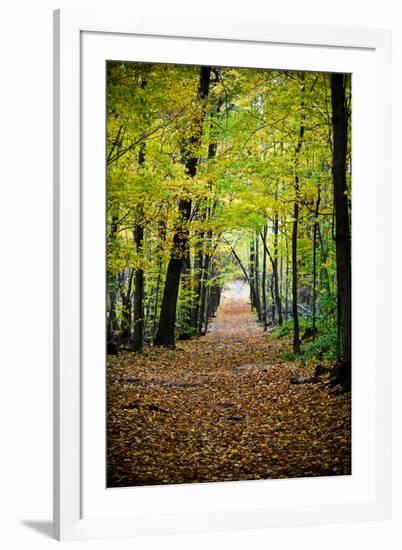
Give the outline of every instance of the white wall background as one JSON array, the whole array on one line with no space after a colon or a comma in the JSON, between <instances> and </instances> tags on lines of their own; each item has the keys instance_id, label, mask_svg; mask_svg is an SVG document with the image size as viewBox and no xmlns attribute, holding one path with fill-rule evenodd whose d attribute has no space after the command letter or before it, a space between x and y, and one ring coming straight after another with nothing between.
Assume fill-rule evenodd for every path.
<instances>
[{"instance_id":1,"label":"white wall background","mask_svg":"<svg viewBox=\"0 0 402 550\"><path fill-rule=\"evenodd\" d=\"M61 7L76 7L133 10L148 13L224 16L228 15L288 22L388 28L394 30L394 143L394 308L395 458L395 496L394 519L387 522L319 527L309 527L184 536L172 536L69 543L80 549L118 549L122 548L159 549L243 548L322 549L354 548L394 550L402 547L402 491L401 476L402 390L398 348L402 327L395 311L401 306L402 254L402 222L397 220L402 202L399 161L402 155L402 21L399 0L222 0L180 0L137 2L133 0L85 0L75 3L64 0L22 0L1 5L0 158L1 211L0 216L0 290L0 365L0 545L6 549L46 549L59 544L50 538L52 467L52 117L52 10Z\"/></svg>"}]
</instances>

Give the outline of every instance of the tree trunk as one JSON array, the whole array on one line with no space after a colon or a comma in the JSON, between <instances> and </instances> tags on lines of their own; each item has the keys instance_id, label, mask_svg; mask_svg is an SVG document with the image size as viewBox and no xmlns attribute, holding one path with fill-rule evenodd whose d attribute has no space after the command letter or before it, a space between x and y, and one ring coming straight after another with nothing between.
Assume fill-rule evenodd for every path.
<instances>
[{"instance_id":1,"label":"tree trunk","mask_svg":"<svg viewBox=\"0 0 402 550\"><path fill-rule=\"evenodd\" d=\"M132 351L137 352L142 351L143 347L144 329L144 271L141 264L140 267L136 269L134 279L134 308L133 331L133 338L131 344ZM142 264L143 247L144 235L143 204L141 203L137 206L135 214L134 237L134 242L138 259ZM145 154L146 146L145 141L142 141L139 147L138 160L138 166L140 171L145 162ZM146 78L142 78L140 86L143 91L145 89L147 82Z\"/></svg>"},{"instance_id":2,"label":"tree trunk","mask_svg":"<svg viewBox=\"0 0 402 550\"><path fill-rule=\"evenodd\" d=\"M159 295L161 279L162 266L162 262L163 261L159 260L158 265L158 272L155 291L154 301L153 314L153 318L152 337L154 338L156 333L157 325L157 320L159 301Z\"/></svg>"},{"instance_id":3,"label":"tree trunk","mask_svg":"<svg viewBox=\"0 0 402 550\"><path fill-rule=\"evenodd\" d=\"M133 338L131 348L134 352L142 351L143 347L144 317L144 271L141 265L135 272L134 283L134 310L133 333ZM144 233L143 216L143 204L138 204L135 215L136 217L134 228L134 242L138 258L142 263ZM145 162L145 141L140 146L138 160L139 170ZM145 87L145 80L142 86Z\"/></svg>"},{"instance_id":4,"label":"tree trunk","mask_svg":"<svg viewBox=\"0 0 402 550\"><path fill-rule=\"evenodd\" d=\"M157 271L156 287L154 293L154 301L152 319L153 322L152 327L152 340L154 339L157 329L160 288L162 280L163 264L163 253L164 245L166 238L166 221L167 220L163 219L158 221L158 235L157 244L155 252L155 256L157 257L158 273Z\"/></svg>"},{"instance_id":5,"label":"tree trunk","mask_svg":"<svg viewBox=\"0 0 402 550\"><path fill-rule=\"evenodd\" d=\"M191 313L191 326L198 332L200 313L202 290L203 277L204 259L203 249L204 247L204 231L200 231L198 237L198 241L196 245L198 249L194 257L194 275L196 282L195 291L195 295L192 302Z\"/></svg>"},{"instance_id":6,"label":"tree trunk","mask_svg":"<svg viewBox=\"0 0 402 550\"><path fill-rule=\"evenodd\" d=\"M242 271L246 281L247 281L250 287L251 298L255 303L256 299L256 295L255 290L254 283L251 279L245 267L241 261L240 257L238 255L235 250L226 239L222 239L230 246L231 252L239 265Z\"/></svg>"},{"instance_id":7,"label":"tree trunk","mask_svg":"<svg viewBox=\"0 0 402 550\"><path fill-rule=\"evenodd\" d=\"M256 234L255 245L255 285L256 301L256 305L257 317L258 321L262 321L261 311L260 288L259 265L259 254L258 237L258 233Z\"/></svg>"},{"instance_id":8,"label":"tree trunk","mask_svg":"<svg viewBox=\"0 0 402 550\"><path fill-rule=\"evenodd\" d=\"M332 296L332 287L327 267L322 267L326 264L328 253L325 247L320 224L318 224L317 229L318 238L319 242L320 254L320 281L322 284L322 279L324 279L327 294Z\"/></svg>"},{"instance_id":9,"label":"tree trunk","mask_svg":"<svg viewBox=\"0 0 402 550\"><path fill-rule=\"evenodd\" d=\"M209 278L210 273L210 269L211 255L210 250L212 242L213 232L209 229L206 236L206 247L202 269L201 286L201 296L199 313L198 324L198 330L200 334L206 334L207 320L208 316L207 309L208 288L207 285ZM203 327L205 322L205 328Z\"/></svg>"},{"instance_id":10,"label":"tree trunk","mask_svg":"<svg viewBox=\"0 0 402 550\"><path fill-rule=\"evenodd\" d=\"M142 351L143 345L144 317L144 271L142 267L135 269L134 284L134 311L133 336L131 349L135 352ZM134 229L134 241L137 253L140 258L142 255L143 247L144 231L142 221L142 209L140 206L137 210L137 215L141 220L136 222Z\"/></svg>"},{"instance_id":11,"label":"tree trunk","mask_svg":"<svg viewBox=\"0 0 402 550\"><path fill-rule=\"evenodd\" d=\"M298 230L299 208L298 198L296 198L294 202L292 238L292 301L293 331L293 352L296 356L300 354L300 346L299 323L297 304L298 294L298 283L297 246ZM296 175L296 188L298 191L298 178Z\"/></svg>"},{"instance_id":12,"label":"tree trunk","mask_svg":"<svg viewBox=\"0 0 402 550\"><path fill-rule=\"evenodd\" d=\"M177 301L184 255L189 235L188 224L191 212L191 199L180 199L178 208L179 218L173 238L173 242L166 276L166 280L163 295L158 329L154 341L154 345L175 346L175 328ZM197 174L198 152L201 142L206 109L205 105L202 105L201 112L193 122L192 134L184 146L182 155L187 175L192 178ZM200 72L198 92L198 100L202 102L207 98L210 84L211 67L201 67Z\"/></svg>"},{"instance_id":13,"label":"tree trunk","mask_svg":"<svg viewBox=\"0 0 402 550\"><path fill-rule=\"evenodd\" d=\"M274 239L274 250L273 261L272 268L273 266L274 288L276 308L278 319L279 326L283 323L282 306L280 293L279 286L278 261L278 236L279 226L278 215L276 214L274 221L273 227Z\"/></svg>"},{"instance_id":14,"label":"tree trunk","mask_svg":"<svg viewBox=\"0 0 402 550\"><path fill-rule=\"evenodd\" d=\"M273 273L270 280L270 289L272 304L272 325L275 325L276 323L276 304L275 299L274 282L274 278Z\"/></svg>"},{"instance_id":15,"label":"tree trunk","mask_svg":"<svg viewBox=\"0 0 402 550\"><path fill-rule=\"evenodd\" d=\"M295 194L293 216L292 239L292 311L294 327L293 336L293 352L295 355L299 355L301 350L300 346L299 323L297 303L298 295L298 282L297 247L298 233L299 211L300 192L299 185L299 178L297 173L299 162L299 156L303 143L304 134L305 130L304 121L305 116L303 111L304 107L304 101L302 98L301 103L301 116L298 142L295 151L295 175L294 188ZM305 90L304 75L302 72L302 93L303 95Z\"/></svg>"},{"instance_id":16,"label":"tree trunk","mask_svg":"<svg viewBox=\"0 0 402 550\"><path fill-rule=\"evenodd\" d=\"M288 240L287 235L285 239L286 253L286 264L285 275L286 279L285 284L285 319L288 320L289 316L289 251Z\"/></svg>"},{"instance_id":17,"label":"tree trunk","mask_svg":"<svg viewBox=\"0 0 402 550\"><path fill-rule=\"evenodd\" d=\"M272 300L272 323L275 324L276 322L276 311L278 314L278 323L281 324L283 323L282 309L282 305L279 290L278 262L278 252L277 233L275 234L275 223L274 226L274 247L276 251L273 257L270 252L267 245L267 237L266 233L260 233L264 245L264 249L270 260L272 267L272 275L270 283L270 287ZM278 232L278 225L276 225L276 232Z\"/></svg>"},{"instance_id":18,"label":"tree trunk","mask_svg":"<svg viewBox=\"0 0 402 550\"><path fill-rule=\"evenodd\" d=\"M255 273L255 260L254 241L252 240L249 246L249 265L250 293L250 297L251 309L254 310L257 306L256 280Z\"/></svg>"},{"instance_id":19,"label":"tree trunk","mask_svg":"<svg viewBox=\"0 0 402 550\"><path fill-rule=\"evenodd\" d=\"M317 288L316 290L317 282L317 263L318 231L319 221L318 221L320 201L321 197L321 189L319 184L318 186L318 192L316 204L314 220L313 237L313 284L312 307L312 335L314 340L316 333L316 300Z\"/></svg>"},{"instance_id":20,"label":"tree trunk","mask_svg":"<svg viewBox=\"0 0 402 550\"><path fill-rule=\"evenodd\" d=\"M280 256L279 269L279 294L282 301L283 293L283 251ZM283 312L282 310L282 314L283 316Z\"/></svg>"},{"instance_id":21,"label":"tree trunk","mask_svg":"<svg viewBox=\"0 0 402 550\"><path fill-rule=\"evenodd\" d=\"M122 313L121 336L122 339L131 339L132 319L132 302L131 298L132 290L132 285L134 270L130 269L128 278L127 289L123 289L122 293Z\"/></svg>"},{"instance_id":22,"label":"tree trunk","mask_svg":"<svg viewBox=\"0 0 402 550\"><path fill-rule=\"evenodd\" d=\"M263 312L262 310L264 330L265 332L267 329L267 307L266 294L266 290L267 282L266 284L267 276L267 255L266 248L264 245L263 250L263 260L262 283L261 285L262 289L262 302ZM263 243L265 242L267 233L267 227L268 226L264 225L263 234Z\"/></svg>"},{"instance_id":23,"label":"tree trunk","mask_svg":"<svg viewBox=\"0 0 402 550\"><path fill-rule=\"evenodd\" d=\"M107 273L108 306L107 326L106 328L107 336L107 341L110 342L113 340L117 324L116 307L116 303L119 286L118 277L108 271ZM113 215L111 220L109 237L107 245L112 247L116 246L117 240L118 220L118 216Z\"/></svg>"},{"instance_id":24,"label":"tree trunk","mask_svg":"<svg viewBox=\"0 0 402 550\"><path fill-rule=\"evenodd\" d=\"M180 326L178 337L183 340L189 338L193 335L192 324L192 318L193 304L194 300L192 296L193 280L193 272L191 262L190 242L187 239L185 254L183 260L181 279L181 291L186 293L185 299L189 301L183 305L183 300L179 309L180 321L181 328Z\"/></svg>"},{"instance_id":25,"label":"tree trunk","mask_svg":"<svg viewBox=\"0 0 402 550\"><path fill-rule=\"evenodd\" d=\"M196 329L201 335L204 316L204 309L202 309L203 292L208 276L208 267L205 273L205 264L209 264L209 259L207 260L209 252L204 250L205 246L205 231L203 230L198 232L198 251L195 256L194 265L194 274L197 281L192 309L192 327ZM217 147L217 140L213 137L208 146L208 161L216 157ZM204 205L201 205L202 211L201 219L203 222L212 217L213 207L208 208ZM212 239L212 231L207 231L207 246L210 246ZM219 97L216 109L217 115L220 111L221 101ZM212 133L213 127L213 114L211 114L210 130ZM204 308L205 306L205 295L204 297ZM208 200L205 197L204 201ZM200 315L201 308L202 310Z\"/></svg>"},{"instance_id":26,"label":"tree trunk","mask_svg":"<svg viewBox=\"0 0 402 550\"><path fill-rule=\"evenodd\" d=\"M347 137L348 127L348 117L346 107L346 76L342 74L331 74L332 119L333 129L333 162L332 162L335 221L336 258L337 270L337 289L338 323L340 331L340 345L341 359L340 376L346 381L350 381L351 375L351 249L346 174Z\"/></svg>"}]
</instances>

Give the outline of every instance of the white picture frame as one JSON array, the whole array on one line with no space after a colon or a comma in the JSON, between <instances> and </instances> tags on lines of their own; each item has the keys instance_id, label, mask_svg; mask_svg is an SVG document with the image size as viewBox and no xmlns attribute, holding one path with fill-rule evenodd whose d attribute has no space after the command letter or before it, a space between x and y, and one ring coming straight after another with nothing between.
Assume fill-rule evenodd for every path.
<instances>
[{"instance_id":1,"label":"white picture frame","mask_svg":"<svg viewBox=\"0 0 402 550\"><path fill-rule=\"evenodd\" d=\"M54 13L54 197L55 285L54 308L54 536L61 540L236 529L387 519L391 513L391 372L390 318L391 300L389 235L391 231L391 114L390 97L391 37L388 31L276 24L263 21L220 20L212 18L160 18L94 11L59 10ZM102 293L104 289L104 160L104 63L106 59L245 66L348 72L356 75L353 91L354 212L353 217L353 466L352 477L240 482L197 484L182 486L106 489L104 481L105 411L104 350L99 344L104 328ZM370 294L370 308L363 301Z\"/></svg>"}]
</instances>

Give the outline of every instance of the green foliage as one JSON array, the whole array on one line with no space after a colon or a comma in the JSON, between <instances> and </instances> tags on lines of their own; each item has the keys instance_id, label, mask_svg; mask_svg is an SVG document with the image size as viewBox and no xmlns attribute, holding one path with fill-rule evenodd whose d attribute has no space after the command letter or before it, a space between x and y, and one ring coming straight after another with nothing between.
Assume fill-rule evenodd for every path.
<instances>
[{"instance_id":1,"label":"green foliage","mask_svg":"<svg viewBox=\"0 0 402 550\"><path fill-rule=\"evenodd\" d=\"M295 356L293 352L289 349L286 349L281 352L280 359L284 362L292 362L296 360L297 360L297 356Z\"/></svg>"},{"instance_id":2,"label":"green foliage","mask_svg":"<svg viewBox=\"0 0 402 550\"><path fill-rule=\"evenodd\" d=\"M331 164L331 121L329 105L329 77L325 74L242 68L214 68L208 99L198 100L199 67L139 63L107 62L107 263L109 304L115 296L114 310L118 323L121 318L121 291L127 288L127 274L131 269L144 271L144 330L146 339L151 341L159 316L168 262L171 256L174 234L188 235L187 267L182 271L176 314L177 333L192 333L189 319L200 281L207 290L214 284L221 287L230 279L244 277L244 270L250 270L250 241L259 238L260 253L259 277L262 278L262 244L260 236L265 229L267 247L272 257L274 246L273 220L278 219L277 258L280 267L280 291L283 302L291 303L291 239L294 201L299 203L298 254L298 287L306 293L300 304L311 306L313 279L313 232L315 206L320 193L319 221L319 239L316 249L316 274L317 318L324 333L332 331L336 321L336 271L333 232L333 198ZM192 178L187 174L183 160L183 143L187 151L197 159L197 174ZM292 335L293 324L290 319L270 333L274 339ZM137 249L133 241L134 227L139 225L144 229L143 246ZM268 302L272 277L271 260L266 256L266 294ZM184 200L191 203L190 221L180 216L179 203ZM194 126L204 111L205 117L200 140L194 140ZM295 158L302 119L305 127L303 146ZM311 320L302 317L299 322L301 335ZM200 264L209 256L208 273L203 273ZM243 270L233 256L234 249L243 265ZM116 280L124 281L116 292ZM295 186L296 175L299 183L297 193ZM216 147L211 156L211 145Z\"/></svg>"},{"instance_id":3,"label":"green foliage","mask_svg":"<svg viewBox=\"0 0 402 550\"><path fill-rule=\"evenodd\" d=\"M307 342L302 346L302 354L300 358L303 364L309 361L320 360L335 360L337 356L337 335L336 328L332 327L329 332L321 332L325 325L319 323L318 334L315 339ZM275 328L269 335L272 339L290 338L293 333L293 320L288 318L282 325ZM305 330L311 327L311 322L305 318L299 318L300 331L302 335ZM285 350L280 358L284 361L292 361L296 358L290 350Z\"/></svg>"},{"instance_id":4,"label":"green foliage","mask_svg":"<svg viewBox=\"0 0 402 550\"><path fill-rule=\"evenodd\" d=\"M284 321L283 321L282 325L277 326L276 328L269 333L269 336L274 339L278 339L286 337L292 335L294 326L293 319L289 319ZM306 329L309 325L309 321L304 318L299 318L299 328L302 335L304 329Z\"/></svg>"},{"instance_id":5,"label":"green foliage","mask_svg":"<svg viewBox=\"0 0 402 550\"><path fill-rule=\"evenodd\" d=\"M308 361L309 360L319 359L334 360L336 359L337 343L337 334L335 330L330 332L319 336L314 340L313 340L306 345L303 352L303 358Z\"/></svg>"}]
</instances>

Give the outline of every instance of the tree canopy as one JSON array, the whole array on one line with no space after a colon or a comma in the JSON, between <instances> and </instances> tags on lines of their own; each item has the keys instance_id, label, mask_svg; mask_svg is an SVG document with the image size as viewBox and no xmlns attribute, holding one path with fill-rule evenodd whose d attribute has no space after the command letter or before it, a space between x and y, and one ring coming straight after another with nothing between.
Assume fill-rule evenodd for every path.
<instances>
[{"instance_id":1,"label":"tree canopy","mask_svg":"<svg viewBox=\"0 0 402 550\"><path fill-rule=\"evenodd\" d=\"M274 70L107 62L107 241L108 303L107 318L108 340L139 350L146 344L174 345L176 338L187 338L206 333L209 319L218 306L221 289L231 279L244 278L250 286L250 300L258 319L266 329L284 323L293 331L293 347L296 354L300 354L300 317L303 330L309 329L314 340L319 333L332 342L330 353L341 355L343 350L337 274L336 215L334 200L334 137L333 87L330 74ZM351 103L350 78L340 74L346 124L344 209L350 210L351 153L349 124ZM170 324L170 338L160 328L162 316L164 327Z\"/></svg>"}]
</instances>

